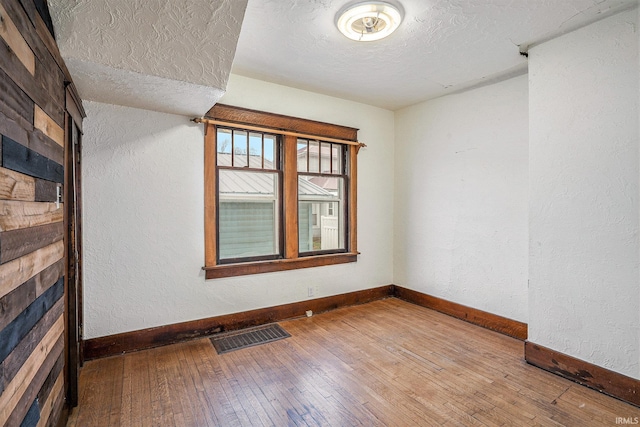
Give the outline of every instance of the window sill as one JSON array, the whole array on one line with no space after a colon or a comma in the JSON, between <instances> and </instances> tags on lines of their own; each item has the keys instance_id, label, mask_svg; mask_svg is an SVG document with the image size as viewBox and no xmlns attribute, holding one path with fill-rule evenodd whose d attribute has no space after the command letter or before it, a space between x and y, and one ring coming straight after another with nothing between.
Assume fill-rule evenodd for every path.
<instances>
[{"instance_id":1,"label":"window sill","mask_svg":"<svg viewBox=\"0 0 640 427\"><path fill-rule=\"evenodd\" d=\"M211 279L256 274L314 267L356 262L358 253L342 253L336 254L312 256L293 259L284 259L265 261L252 262L201 267L205 272L205 279Z\"/></svg>"}]
</instances>

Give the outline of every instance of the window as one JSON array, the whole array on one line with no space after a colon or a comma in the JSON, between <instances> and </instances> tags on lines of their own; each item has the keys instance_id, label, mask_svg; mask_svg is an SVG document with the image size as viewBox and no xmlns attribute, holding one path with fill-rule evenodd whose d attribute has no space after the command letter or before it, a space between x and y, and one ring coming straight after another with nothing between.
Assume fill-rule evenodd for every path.
<instances>
[{"instance_id":1,"label":"window","mask_svg":"<svg viewBox=\"0 0 640 427\"><path fill-rule=\"evenodd\" d=\"M345 228L346 220L345 197L346 193L345 184L348 180L345 167L346 150L344 145L297 138L298 204L298 228L299 244L298 249L300 254L328 251L335 252L344 251L347 246L345 241L346 235Z\"/></svg>"},{"instance_id":2,"label":"window","mask_svg":"<svg viewBox=\"0 0 640 427\"><path fill-rule=\"evenodd\" d=\"M253 260L276 259L281 255L280 223L282 170L280 164L280 146L279 139L276 135L217 127L216 141L217 145L216 153L218 201L218 251L220 264L230 263L240 260Z\"/></svg>"},{"instance_id":3,"label":"window","mask_svg":"<svg viewBox=\"0 0 640 427\"><path fill-rule=\"evenodd\" d=\"M217 104L200 121L205 124L205 267L207 279L352 262L357 260L356 218L357 154L362 144L357 143L357 129Z\"/></svg>"}]
</instances>

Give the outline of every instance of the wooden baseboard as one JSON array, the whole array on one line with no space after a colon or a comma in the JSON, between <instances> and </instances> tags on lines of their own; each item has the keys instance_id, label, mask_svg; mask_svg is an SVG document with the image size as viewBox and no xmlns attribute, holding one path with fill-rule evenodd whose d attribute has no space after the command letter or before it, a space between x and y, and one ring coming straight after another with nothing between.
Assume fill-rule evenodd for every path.
<instances>
[{"instance_id":1,"label":"wooden baseboard","mask_svg":"<svg viewBox=\"0 0 640 427\"><path fill-rule=\"evenodd\" d=\"M530 364L576 382L634 405L640 407L640 380L635 379L562 353L558 352L537 344L527 341L525 345L525 360Z\"/></svg>"},{"instance_id":2,"label":"wooden baseboard","mask_svg":"<svg viewBox=\"0 0 640 427\"><path fill-rule=\"evenodd\" d=\"M85 360L111 356L134 351L151 348L210 335L217 333L270 323L303 316L306 310L311 310L315 313L320 313L342 307L361 304L393 296L393 285L327 297L260 309L157 327L90 339L83 341L83 351Z\"/></svg>"},{"instance_id":3,"label":"wooden baseboard","mask_svg":"<svg viewBox=\"0 0 640 427\"><path fill-rule=\"evenodd\" d=\"M395 285L394 288L394 296L398 298L457 318L488 329L525 341L528 335L528 325L524 323L466 306L453 302Z\"/></svg>"}]
</instances>

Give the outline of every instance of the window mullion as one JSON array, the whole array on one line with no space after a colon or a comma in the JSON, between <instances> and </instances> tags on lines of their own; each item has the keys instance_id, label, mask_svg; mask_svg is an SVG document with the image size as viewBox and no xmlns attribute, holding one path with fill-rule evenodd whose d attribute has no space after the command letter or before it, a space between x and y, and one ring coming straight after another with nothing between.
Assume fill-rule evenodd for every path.
<instances>
[{"instance_id":1,"label":"window mullion","mask_svg":"<svg viewBox=\"0 0 640 427\"><path fill-rule=\"evenodd\" d=\"M204 197L205 203L205 222L204 226L205 232L205 266L213 266L217 264L217 246L216 242L217 234L217 210L216 206L217 182L216 176L217 166L216 154L217 150L217 133L216 126L209 124L205 124L205 154L204 170L205 180L205 193Z\"/></svg>"},{"instance_id":2,"label":"window mullion","mask_svg":"<svg viewBox=\"0 0 640 427\"><path fill-rule=\"evenodd\" d=\"M298 257L298 208L297 147L297 137L286 135L284 137L284 153L283 182L284 212L287 214L284 216L285 230L285 258L292 259Z\"/></svg>"},{"instance_id":3,"label":"window mullion","mask_svg":"<svg viewBox=\"0 0 640 427\"><path fill-rule=\"evenodd\" d=\"M333 172L333 148L334 144L329 144L329 165L330 163L329 169L329 173L332 174Z\"/></svg>"}]
</instances>

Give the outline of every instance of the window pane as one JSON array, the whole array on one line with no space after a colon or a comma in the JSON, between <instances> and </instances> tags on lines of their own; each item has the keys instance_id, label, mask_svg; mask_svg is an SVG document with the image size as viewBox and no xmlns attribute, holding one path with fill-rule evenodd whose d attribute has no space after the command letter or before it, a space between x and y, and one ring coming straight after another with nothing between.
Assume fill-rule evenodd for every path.
<instances>
[{"instance_id":1,"label":"window pane","mask_svg":"<svg viewBox=\"0 0 640 427\"><path fill-rule=\"evenodd\" d=\"M344 215L344 179L340 177L326 176L310 176L300 175L298 179L299 247L299 253L328 250L345 249Z\"/></svg>"},{"instance_id":2,"label":"window pane","mask_svg":"<svg viewBox=\"0 0 640 427\"><path fill-rule=\"evenodd\" d=\"M332 144L332 173L337 174L343 174L342 162L343 158L343 153L344 147L341 145Z\"/></svg>"},{"instance_id":3,"label":"window pane","mask_svg":"<svg viewBox=\"0 0 640 427\"><path fill-rule=\"evenodd\" d=\"M299 231L299 253L314 251L313 244L312 208L312 203L301 201L298 209L299 217L298 221Z\"/></svg>"},{"instance_id":4,"label":"window pane","mask_svg":"<svg viewBox=\"0 0 640 427\"><path fill-rule=\"evenodd\" d=\"M297 168L298 172L307 172L308 153L307 146L308 141L303 139L298 139L297 148Z\"/></svg>"},{"instance_id":5,"label":"window pane","mask_svg":"<svg viewBox=\"0 0 640 427\"><path fill-rule=\"evenodd\" d=\"M262 169L262 133L249 133L249 165L251 168L255 168Z\"/></svg>"},{"instance_id":6,"label":"window pane","mask_svg":"<svg viewBox=\"0 0 640 427\"><path fill-rule=\"evenodd\" d=\"M233 170L219 170L219 255L222 259L276 255L280 253L279 242L278 175L274 173L263 173Z\"/></svg>"},{"instance_id":7,"label":"window pane","mask_svg":"<svg viewBox=\"0 0 640 427\"><path fill-rule=\"evenodd\" d=\"M318 141L309 141L309 163L308 172L316 172L314 173L320 172L319 167L319 159L320 161L319 152L319 145Z\"/></svg>"},{"instance_id":8,"label":"window pane","mask_svg":"<svg viewBox=\"0 0 640 427\"><path fill-rule=\"evenodd\" d=\"M243 131L233 131L233 143L234 147L233 158L233 167L244 167L248 165L247 160L248 147L248 143L247 132Z\"/></svg>"},{"instance_id":9,"label":"window pane","mask_svg":"<svg viewBox=\"0 0 640 427\"><path fill-rule=\"evenodd\" d=\"M278 169L278 165L276 163L277 158L276 155L276 146L277 148L276 140L276 136L264 134L264 169Z\"/></svg>"},{"instance_id":10,"label":"window pane","mask_svg":"<svg viewBox=\"0 0 640 427\"><path fill-rule=\"evenodd\" d=\"M218 129L216 137L217 147L217 165L222 166L231 166L231 131L227 129Z\"/></svg>"},{"instance_id":11,"label":"window pane","mask_svg":"<svg viewBox=\"0 0 640 427\"><path fill-rule=\"evenodd\" d=\"M320 146L321 150L321 158L320 173L331 173L331 144L329 143L322 142Z\"/></svg>"}]
</instances>

